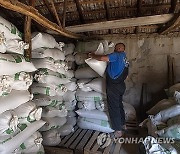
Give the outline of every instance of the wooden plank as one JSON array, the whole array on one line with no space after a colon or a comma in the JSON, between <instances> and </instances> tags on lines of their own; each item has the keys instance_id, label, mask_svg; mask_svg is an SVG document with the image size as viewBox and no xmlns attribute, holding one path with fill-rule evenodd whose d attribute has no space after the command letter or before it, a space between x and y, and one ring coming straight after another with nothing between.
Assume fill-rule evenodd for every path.
<instances>
[{"instance_id":1,"label":"wooden plank","mask_svg":"<svg viewBox=\"0 0 180 154\"><path fill-rule=\"evenodd\" d=\"M67 141L78 129L78 127L76 125L74 128L74 132L73 132L68 135L60 142L59 146L63 146L66 141L67 143Z\"/></svg>"},{"instance_id":2,"label":"wooden plank","mask_svg":"<svg viewBox=\"0 0 180 154\"><path fill-rule=\"evenodd\" d=\"M33 8L32 6L28 6L16 0L17 1L7 0L1 0L0 2L0 6L1 6L7 9L12 10L25 15L28 16L29 16L38 23L43 26L54 31L59 33L61 35L72 38L81 38L86 36L82 35L84 36L70 32L64 29L63 29L56 24L50 21L39 13L37 9Z\"/></svg>"},{"instance_id":3,"label":"wooden plank","mask_svg":"<svg viewBox=\"0 0 180 154\"><path fill-rule=\"evenodd\" d=\"M87 132L82 139L78 145L77 144L76 151L78 151L79 154L82 150L83 153L83 149L88 140L91 136L91 135L93 132L93 130L88 130Z\"/></svg>"},{"instance_id":4,"label":"wooden plank","mask_svg":"<svg viewBox=\"0 0 180 154\"><path fill-rule=\"evenodd\" d=\"M78 128L78 129L67 142L68 143L63 144L65 145L63 146L68 148L70 145L76 138L80 133L82 130L83 129Z\"/></svg>"},{"instance_id":5,"label":"wooden plank","mask_svg":"<svg viewBox=\"0 0 180 154\"><path fill-rule=\"evenodd\" d=\"M75 141L71 144L69 148L71 149L75 149L75 148L80 141L83 137L84 135L84 134L88 131L84 129L78 136Z\"/></svg>"},{"instance_id":6,"label":"wooden plank","mask_svg":"<svg viewBox=\"0 0 180 154\"><path fill-rule=\"evenodd\" d=\"M73 150L68 149L64 149L55 147L44 146L45 153L50 154L73 154Z\"/></svg>"},{"instance_id":7,"label":"wooden plank","mask_svg":"<svg viewBox=\"0 0 180 154\"><path fill-rule=\"evenodd\" d=\"M91 138L88 143L85 147L84 149L84 153L87 152L85 153L89 152L91 147L97 138L100 132L96 131L95 132Z\"/></svg>"},{"instance_id":8,"label":"wooden plank","mask_svg":"<svg viewBox=\"0 0 180 154\"><path fill-rule=\"evenodd\" d=\"M44 4L45 4L49 11L51 16L55 19L60 27L61 27L61 23L57 13L56 9L54 5L54 1L52 0L50 0L50 2L49 4L49 0L43 0ZM51 7L50 5L51 3Z\"/></svg>"},{"instance_id":9,"label":"wooden plank","mask_svg":"<svg viewBox=\"0 0 180 154\"><path fill-rule=\"evenodd\" d=\"M175 14L173 18L164 26L159 30L159 33L163 35L164 34L166 34L179 26L180 26L180 13L176 14Z\"/></svg>"},{"instance_id":10,"label":"wooden plank","mask_svg":"<svg viewBox=\"0 0 180 154\"><path fill-rule=\"evenodd\" d=\"M122 145L121 143L117 142L114 149L113 154L120 154L120 150Z\"/></svg>"},{"instance_id":11,"label":"wooden plank","mask_svg":"<svg viewBox=\"0 0 180 154\"><path fill-rule=\"evenodd\" d=\"M161 15L149 16L143 17L133 18L117 20L101 22L96 23L84 24L73 26L66 27L67 30L74 32L83 32L99 30L110 29L120 28L127 27L139 26L143 25L147 25L160 24L168 22L173 16L173 14L165 14Z\"/></svg>"},{"instance_id":12,"label":"wooden plank","mask_svg":"<svg viewBox=\"0 0 180 154\"><path fill-rule=\"evenodd\" d=\"M169 11L169 13L177 13L178 1L179 0L171 0L171 7Z\"/></svg>"},{"instance_id":13,"label":"wooden plank","mask_svg":"<svg viewBox=\"0 0 180 154\"><path fill-rule=\"evenodd\" d=\"M111 141L110 145L105 148L103 154L109 154L111 150L113 143L113 141Z\"/></svg>"},{"instance_id":14,"label":"wooden plank","mask_svg":"<svg viewBox=\"0 0 180 154\"><path fill-rule=\"evenodd\" d=\"M63 7L63 22L62 25L64 29L65 26L66 16L67 4L67 0L64 0Z\"/></svg>"},{"instance_id":15,"label":"wooden plank","mask_svg":"<svg viewBox=\"0 0 180 154\"><path fill-rule=\"evenodd\" d=\"M78 11L81 23L85 23L82 10L80 4L79 0L74 0L76 4L77 10Z\"/></svg>"}]
</instances>

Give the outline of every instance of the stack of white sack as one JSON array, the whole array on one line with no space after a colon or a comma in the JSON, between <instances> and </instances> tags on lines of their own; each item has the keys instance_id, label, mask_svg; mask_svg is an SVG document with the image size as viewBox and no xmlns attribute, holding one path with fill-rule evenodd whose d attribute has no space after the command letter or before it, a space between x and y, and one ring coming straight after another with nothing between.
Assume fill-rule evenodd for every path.
<instances>
[{"instance_id":1,"label":"stack of white sack","mask_svg":"<svg viewBox=\"0 0 180 154\"><path fill-rule=\"evenodd\" d=\"M175 141L176 142L170 145L175 149L178 150L176 145L178 145L179 147L180 143L176 140L180 139L179 131L180 133L180 99L179 84L176 84L168 89L171 95L168 96L171 96L167 99L164 99L160 101L153 107L149 110L148 109L147 113L149 116L149 118L145 120L141 123L141 126L143 126L147 127L148 131L148 134L155 137L162 137L172 139L174 139ZM175 153L179 153L180 151L180 150L177 152ZM160 146L164 146L163 144Z\"/></svg>"},{"instance_id":2,"label":"stack of white sack","mask_svg":"<svg viewBox=\"0 0 180 154\"><path fill-rule=\"evenodd\" d=\"M35 66L27 59L23 56L24 50L28 48L28 45L23 42L20 36L20 33L15 26L10 23L1 17L0 18L0 34L4 34L4 38L5 39L1 38L2 41L0 45L0 61L0 115L0 120L1 124L0 129L0 153L4 154L15 153L45 153L42 144L42 136L37 130L42 127L45 123L41 118L42 108L37 107L36 104L31 101L33 97L28 90L32 83L33 78L31 72L37 71L36 70ZM6 54L9 52L10 54ZM4 49L3 44L5 47Z\"/></svg>"},{"instance_id":3,"label":"stack of white sack","mask_svg":"<svg viewBox=\"0 0 180 154\"><path fill-rule=\"evenodd\" d=\"M69 70L66 59L67 61L66 53L71 54L73 54L73 51L64 51L64 43L59 43L59 45L51 35L42 33L39 33L32 38L32 44L33 50L32 54L33 60L34 65L37 67L38 71L34 74L34 78L36 82L34 82L31 89L33 94L35 94L34 101L36 105L43 108L42 115L43 119L47 123L39 130L42 132L43 140L43 145L53 146L58 145L61 141L60 136L64 135L61 130L64 130L63 127L67 130L66 123L68 119L68 114L69 110L73 110L76 104L74 91L76 91L76 80L73 79L74 75L73 70ZM71 132L74 130L72 124ZM40 41L37 43L36 41ZM34 46L33 44L34 41ZM68 130L69 132L69 127Z\"/></svg>"},{"instance_id":4,"label":"stack of white sack","mask_svg":"<svg viewBox=\"0 0 180 154\"><path fill-rule=\"evenodd\" d=\"M24 49L28 49L29 47L30 46L26 43L22 41L22 33L11 23L2 17L0 15L0 41L1 39L0 44L0 52L3 53L15 53L23 55L24 53Z\"/></svg>"}]
</instances>

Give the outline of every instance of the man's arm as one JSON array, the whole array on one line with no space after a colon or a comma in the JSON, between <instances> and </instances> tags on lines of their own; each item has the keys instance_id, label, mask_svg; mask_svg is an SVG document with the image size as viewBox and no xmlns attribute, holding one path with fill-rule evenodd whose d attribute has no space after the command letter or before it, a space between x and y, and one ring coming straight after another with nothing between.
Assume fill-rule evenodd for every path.
<instances>
[{"instance_id":1,"label":"man's arm","mask_svg":"<svg viewBox=\"0 0 180 154\"><path fill-rule=\"evenodd\" d=\"M109 61L109 57L106 55L95 55L94 53L90 53L89 56L89 57L100 61L104 61L108 62Z\"/></svg>"}]
</instances>

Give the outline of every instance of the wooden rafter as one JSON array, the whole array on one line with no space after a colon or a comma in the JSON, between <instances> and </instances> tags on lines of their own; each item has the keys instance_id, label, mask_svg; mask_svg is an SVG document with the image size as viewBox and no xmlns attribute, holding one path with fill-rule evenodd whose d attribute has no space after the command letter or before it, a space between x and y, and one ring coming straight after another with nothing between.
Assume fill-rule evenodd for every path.
<instances>
[{"instance_id":1,"label":"wooden rafter","mask_svg":"<svg viewBox=\"0 0 180 154\"><path fill-rule=\"evenodd\" d=\"M63 7L63 21L62 26L65 27L66 16L67 4L67 0L64 0Z\"/></svg>"},{"instance_id":2,"label":"wooden rafter","mask_svg":"<svg viewBox=\"0 0 180 154\"><path fill-rule=\"evenodd\" d=\"M28 6L16 0L13 1L9 0L0 0L0 6L4 7L4 8L12 10L25 15L28 16L29 16L38 23L43 26L54 31L59 33L61 35L72 38L81 38L82 36L83 35L76 34L64 29L60 27L56 24L50 21L43 16L34 8L30 6Z\"/></svg>"},{"instance_id":3,"label":"wooden rafter","mask_svg":"<svg viewBox=\"0 0 180 154\"><path fill-rule=\"evenodd\" d=\"M31 17L29 16L25 16L24 27L24 41L29 44L29 48L25 50L25 56L30 59L31 57L32 44L31 43ZM35 0L29 0L29 5L33 7L35 6Z\"/></svg>"},{"instance_id":4,"label":"wooden rafter","mask_svg":"<svg viewBox=\"0 0 180 154\"><path fill-rule=\"evenodd\" d=\"M171 7L169 11L171 13L176 13L176 12L178 5L178 0L171 0Z\"/></svg>"},{"instance_id":5,"label":"wooden rafter","mask_svg":"<svg viewBox=\"0 0 180 154\"><path fill-rule=\"evenodd\" d=\"M109 12L109 8L107 4L107 0L104 0L104 5L106 12L106 17L108 21L110 18Z\"/></svg>"},{"instance_id":6,"label":"wooden rafter","mask_svg":"<svg viewBox=\"0 0 180 154\"><path fill-rule=\"evenodd\" d=\"M137 0L137 16L141 16L142 14L142 1L144 0Z\"/></svg>"},{"instance_id":7,"label":"wooden rafter","mask_svg":"<svg viewBox=\"0 0 180 154\"><path fill-rule=\"evenodd\" d=\"M82 11L79 0L74 0L76 4L77 10L78 11L81 23L85 23Z\"/></svg>"},{"instance_id":8,"label":"wooden rafter","mask_svg":"<svg viewBox=\"0 0 180 154\"><path fill-rule=\"evenodd\" d=\"M133 18L117 20L101 22L95 23L85 24L73 26L66 27L67 30L74 32L81 32L94 31L98 30L111 29L127 27L140 26L145 25L149 25L160 24L165 23L172 19L173 15L174 14L164 14L162 15L158 15L142 17Z\"/></svg>"},{"instance_id":9,"label":"wooden rafter","mask_svg":"<svg viewBox=\"0 0 180 154\"><path fill-rule=\"evenodd\" d=\"M57 22L60 27L61 25L61 23L58 15L54 4L54 0L50 0L50 3L49 0L43 0L44 3L48 9L51 15ZM50 5L51 3L51 7Z\"/></svg>"},{"instance_id":10,"label":"wooden rafter","mask_svg":"<svg viewBox=\"0 0 180 154\"><path fill-rule=\"evenodd\" d=\"M180 13L176 14L175 14L173 18L164 26L159 30L159 33L162 34L166 34L179 26L180 26Z\"/></svg>"}]
</instances>

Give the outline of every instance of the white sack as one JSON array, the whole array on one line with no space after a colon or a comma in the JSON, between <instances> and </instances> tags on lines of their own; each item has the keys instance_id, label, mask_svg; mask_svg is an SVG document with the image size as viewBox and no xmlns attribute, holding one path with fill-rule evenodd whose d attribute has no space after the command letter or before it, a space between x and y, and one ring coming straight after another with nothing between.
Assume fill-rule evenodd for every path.
<instances>
[{"instance_id":1,"label":"white sack","mask_svg":"<svg viewBox=\"0 0 180 154\"><path fill-rule=\"evenodd\" d=\"M14 109L14 110L18 117L20 123L22 124L26 124L31 123L35 121L37 121L41 119L42 109L43 108L36 107L36 104L34 102L30 101L26 103L25 103Z\"/></svg>"},{"instance_id":2,"label":"white sack","mask_svg":"<svg viewBox=\"0 0 180 154\"><path fill-rule=\"evenodd\" d=\"M43 140L43 145L50 146L54 146L58 145L61 141L60 134L58 130L59 129L51 129L53 130L49 130L45 132L42 132Z\"/></svg>"},{"instance_id":3,"label":"white sack","mask_svg":"<svg viewBox=\"0 0 180 154\"><path fill-rule=\"evenodd\" d=\"M28 92L30 91L19 91L13 90L8 96L0 97L0 114L4 112L5 111L9 110L14 109L22 104L23 104L28 101L32 99L32 95Z\"/></svg>"},{"instance_id":4,"label":"white sack","mask_svg":"<svg viewBox=\"0 0 180 154\"><path fill-rule=\"evenodd\" d=\"M11 53L15 53L19 54L24 55L24 49L28 49L29 48L29 44L28 44L23 41L16 39L9 39L11 40L7 40L6 43L6 49L7 51L5 52Z\"/></svg>"},{"instance_id":5,"label":"white sack","mask_svg":"<svg viewBox=\"0 0 180 154\"><path fill-rule=\"evenodd\" d=\"M82 109L82 108L86 110L92 110L96 109L95 104L95 102L87 101L81 101L83 102L78 102L78 108Z\"/></svg>"},{"instance_id":6,"label":"white sack","mask_svg":"<svg viewBox=\"0 0 180 154\"><path fill-rule=\"evenodd\" d=\"M76 117L67 117L67 121L66 124L69 125L75 126L76 124Z\"/></svg>"},{"instance_id":7,"label":"white sack","mask_svg":"<svg viewBox=\"0 0 180 154\"><path fill-rule=\"evenodd\" d=\"M49 96L41 94L37 95L35 95L33 101L37 106L49 106L54 107L58 105L63 103L63 97L61 96L55 95L57 96Z\"/></svg>"},{"instance_id":8,"label":"white sack","mask_svg":"<svg viewBox=\"0 0 180 154\"><path fill-rule=\"evenodd\" d=\"M65 60L65 61L70 62L74 62L75 60L75 59L74 55L70 54L68 55L66 55Z\"/></svg>"},{"instance_id":9,"label":"white sack","mask_svg":"<svg viewBox=\"0 0 180 154\"><path fill-rule=\"evenodd\" d=\"M75 75L73 70L68 70L65 72L65 76L68 76L66 77L70 79L73 78Z\"/></svg>"},{"instance_id":10,"label":"white sack","mask_svg":"<svg viewBox=\"0 0 180 154\"><path fill-rule=\"evenodd\" d=\"M164 99L160 101L154 106L149 110L146 112L146 113L150 115L154 115L161 111L162 110L169 108L174 105L176 104L175 100L171 99Z\"/></svg>"},{"instance_id":11,"label":"white sack","mask_svg":"<svg viewBox=\"0 0 180 154\"><path fill-rule=\"evenodd\" d=\"M165 122L169 119L178 115L180 115L180 105L175 105L167 109L161 111L157 114L154 116L150 116L150 117L152 120L156 125L162 123L160 122Z\"/></svg>"},{"instance_id":12,"label":"white sack","mask_svg":"<svg viewBox=\"0 0 180 154\"><path fill-rule=\"evenodd\" d=\"M7 135L9 135L13 133L17 130L18 122L19 124L18 118L15 112L10 110L6 111L1 114L0 115L0 136Z\"/></svg>"},{"instance_id":13,"label":"white sack","mask_svg":"<svg viewBox=\"0 0 180 154\"><path fill-rule=\"evenodd\" d=\"M66 90L75 91L77 89L77 85L76 82L71 82L73 81L70 82L63 85L68 89Z\"/></svg>"},{"instance_id":14,"label":"white sack","mask_svg":"<svg viewBox=\"0 0 180 154\"><path fill-rule=\"evenodd\" d=\"M78 87L81 88L91 81L93 79L79 79L77 82Z\"/></svg>"},{"instance_id":15,"label":"white sack","mask_svg":"<svg viewBox=\"0 0 180 154\"><path fill-rule=\"evenodd\" d=\"M66 124L64 125L58 129L58 131L61 135L62 136L66 136L73 132L74 132L74 130L73 126L69 124Z\"/></svg>"},{"instance_id":16,"label":"white sack","mask_svg":"<svg viewBox=\"0 0 180 154\"><path fill-rule=\"evenodd\" d=\"M67 102L65 102L65 106L68 111L70 111L74 110L77 102L76 100L72 100L74 101L69 102L71 101Z\"/></svg>"},{"instance_id":17,"label":"white sack","mask_svg":"<svg viewBox=\"0 0 180 154\"><path fill-rule=\"evenodd\" d=\"M67 115L67 110L65 106L66 105L62 105L60 106L59 104L59 107L54 107L48 106L43 108L42 118L43 117L66 117Z\"/></svg>"},{"instance_id":18,"label":"white sack","mask_svg":"<svg viewBox=\"0 0 180 154\"><path fill-rule=\"evenodd\" d=\"M94 71L100 75L100 76L105 77L105 71L107 66L107 62L101 61L96 60L96 59L89 58L84 61L94 70Z\"/></svg>"},{"instance_id":19,"label":"white sack","mask_svg":"<svg viewBox=\"0 0 180 154\"><path fill-rule=\"evenodd\" d=\"M180 124L176 124L165 128L161 130L156 131L157 134L162 137L171 138L178 139L179 141L180 137Z\"/></svg>"},{"instance_id":20,"label":"white sack","mask_svg":"<svg viewBox=\"0 0 180 154\"><path fill-rule=\"evenodd\" d=\"M85 64L85 60L88 58L88 54L84 53L77 53L75 56L75 61L77 65L80 65Z\"/></svg>"},{"instance_id":21,"label":"white sack","mask_svg":"<svg viewBox=\"0 0 180 154\"><path fill-rule=\"evenodd\" d=\"M88 118L79 118L77 124L80 128L85 129L97 130L98 131L108 133L114 132L114 130L110 128L110 126L108 122L107 121L94 119Z\"/></svg>"},{"instance_id":22,"label":"white sack","mask_svg":"<svg viewBox=\"0 0 180 154\"><path fill-rule=\"evenodd\" d=\"M16 154L17 153L26 153L24 154L28 153L26 154L30 153L34 153L34 154L39 152L42 146L42 143L41 145L43 138L42 140L42 135L38 132L36 132L33 134L20 145L19 148L18 148L14 150Z\"/></svg>"},{"instance_id":23,"label":"white sack","mask_svg":"<svg viewBox=\"0 0 180 154\"><path fill-rule=\"evenodd\" d=\"M67 117L75 117L76 115L75 111L68 111Z\"/></svg>"},{"instance_id":24,"label":"white sack","mask_svg":"<svg viewBox=\"0 0 180 154\"><path fill-rule=\"evenodd\" d=\"M104 95L100 93L94 91L86 92L79 90L77 90L76 95L76 99L79 101L95 101L93 102L101 101L106 99L106 95Z\"/></svg>"},{"instance_id":25,"label":"white sack","mask_svg":"<svg viewBox=\"0 0 180 154\"><path fill-rule=\"evenodd\" d=\"M105 79L101 78L98 78L94 79L85 85L89 87L95 91L103 94L106 95L106 83Z\"/></svg>"},{"instance_id":26,"label":"white sack","mask_svg":"<svg viewBox=\"0 0 180 154\"><path fill-rule=\"evenodd\" d=\"M95 119L104 120L108 121L109 119L108 120L108 116L107 112L103 112L95 109L96 110L89 110L91 111L83 109L78 109L80 110L74 111L81 117L90 118Z\"/></svg>"},{"instance_id":27,"label":"white sack","mask_svg":"<svg viewBox=\"0 0 180 154\"><path fill-rule=\"evenodd\" d=\"M99 75L89 67L84 67L86 68L81 68L76 70L75 73L75 78L79 79L83 79L92 78L99 77Z\"/></svg>"},{"instance_id":28,"label":"white sack","mask_svg":"<svg viewBox=\"0 0 180 154\"><path fill-rule=\"evenodd\" d=\"M46 83L56 85L69 83L71 81L63 74L62 74L55 72L52 71L47 69L41 69L37 72L36 73L34 77L35 80L40 83Z\"/></svg>"},{"instance_id":29,"label":"white sack","mask_svg":"<svg viewBox=\"0 0 180 154\"><path fill-rule=\"evenodd\" d=\"M175 90L174 96L178 104L180 104L180 92L176 91Z\"/></svg>"},{"instance_id":30,"label":"white sack","mask_svg":"<svg viewBox=\"0 0 180 154\"><path fill-rule=\"evenodd\" d=\"M0 32L0 51L1 53L5 53L6 51L6 39L3 32Z\"/></svg>"},{"instance_id":31,"label":"white sack","mask_svg":"<svg viewBox=\"0 0 180 154\"><path fill-rule=\"evenodd\" d=\"M0 76L0 96L5 96L9 94L12 90L12 89L17 90L28 90L29 87L32 83L33 78L32 77L29 73L23 72L19 72L21 73L17 73L13 75L6 75Z\"/></svg>"},{"instance_id":32,"label":"white sack","mask_svg":"<svg viewBox=\"0 0 180 154\"><path fill-rule=\"evenodd\" d=\"M172 144L159 144L156 138L155 138L151 136L147 136L144 140L143 142L145 149L146 154L178 154L178 153L174 147L172 146L170 145Z\"/></svg>"},{"instance_id":33,"label":"white sack","mask_svg":"<svg viewBox=\"0 0 180 154\"><path fill-rule=\"evenodd\" d=\"M180 91L180 83L178 83L172 86L167 90L170 97L173 97L175 92L176 91Z\"/></svg>"},{"instance_id":34,"label":"white sack","mask_svg":"<svg viewBox=\"0 0 180 154\"><path fill-rule=\"evenodd\" d=\"M72 54L74 52L75 46L74 44L70 43L69 44L65 44L65 46L63 48L64 54L67 55Z\"/></svg>"},{"instance_id":35,"label":"white sack","mask_svg":"<svg viewBox=\"0 0 180 154\"><path fill-rule=\"evenodd\" d=\"M55 72L62 73L60 74L65 74L66 70L67 72L67 67L65 62L60 61L56 61L53 59L49 57L41 59L36 58L38 59L32 59L32 62L37 69L42 68L46 68Z\"/></svg>"},{"instance_id":36,"label":"white sack","mask_svg":"<svg viewBox=\"0 0 180 154\"><path fill-rule=\"evenodd\" d=\"M104 101L95 102L95 105L96 109L100 110L101 111L107 111L108 109L107 105L107 101L104 100Z\"/></svg>"},{"instance_id":37,"label":"white sack","mask_svg":"<svg viewBox=\"0 0 180 154\"><path fill-rule=\"evenodd\" d=\"M47 117L45 118L46 117L42 118L46 123L41 129L40 127L40 131L45 131L55 128L59 128L64 125L67 121L66 117Z\"/></svg>"},{"instance_id":38,"label":"white sack","mask_svg":"<svg viewBox=\"0 0 180 154\"><path fill-rule=\"evenodd\" d=\"M8 154L12 152L17 148L35 132L45 124L45 122L41 120L40 121L36 121L33 123L32 123L26 128L21 132L15 136L11 138L5 142L2 143L3 139L4 138L0 138L1 142L0 140L0 153L3 154Z\"/></svg>"},{"instance_id":39,"label":"white sack","mask_svg":"<svg viewBox=\"0 0 180 154\"><path fill-rule=\"evenodd\" d=\"M32 58L43 58L50 57L54 59L55 60L65 60L65 56L63 52L60 50L55 48L51 49L47 48L39 48L37 49L36 49L32 51Z\"/></svg>"},{"instance_id":40,"label":"white sack","mask_svg":"<svg viewBox=\"0 0 180 154\"><path fill-rule=\"evenodd\" d=\"M75 96L75 92L70 91L68 90L63 96L64 102L71 102L75 100L76 99Z\"/></svg>"},{"instance_id":41,"label":"white sack","mask_svg":"<svg viewBox=\"0 0 180 154\"><path fill-rule=\"evenodd\" d=\"M61 85L58 86L50 84L38 83L33 83L33 85L31 87L31 92L34 94L44 94L49 96L53 96L57 95L62 96L67 92L67 88L66 90L65 86Z\"/></svg>"},{"instance_id":42,"label":"white sack","mask_svg":"<svg viewBox=\"0 0 180 154\"><path fill-rule=\"evenodd\" d=\"M0 75L12 75L18 72L24 71L25 72L32 72L36 71L36 67L35 69L34 65L21 55L15 54L1 54L0 52Z\"/></svg>"},{"instance_id":43,"label":"white sack","mask_svg":"<svg viewBox=\"0 0 180 154\"><path fill-rule=\"evenodd\" d=\"M5 40L14 39L22 39L22 33L14 26L16 25L14 25L8 21L4 19L4 18L0 16L0 33L4 33L5 38L7 39Z\"/></svg>"},{"instance_id":44,"label":"white sack","mask_svg":"<svg viewBox=\"0 0 180 154\"><path fill-rule=\"evenodd\" d=\"M54 38L54 37L49 34L45 33L42 33L38 32L40 33L34 32L36 33L32 33L32 40L31 38L32 42L32 50L43 47L47 48L51 48L58 47L58 44ZM61 44L62 44L61 42L60 46L61 48Z\"/></svg>"}]
</instances>

